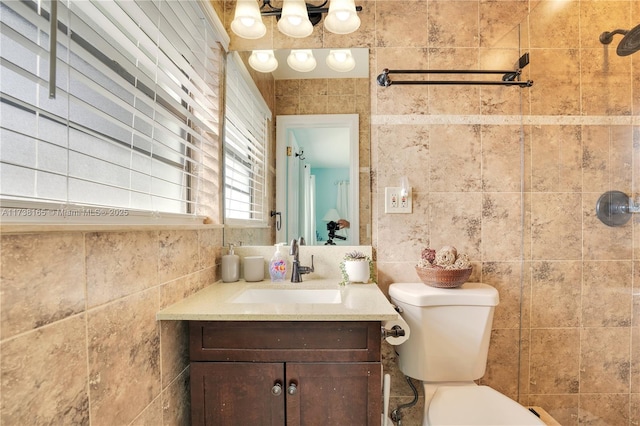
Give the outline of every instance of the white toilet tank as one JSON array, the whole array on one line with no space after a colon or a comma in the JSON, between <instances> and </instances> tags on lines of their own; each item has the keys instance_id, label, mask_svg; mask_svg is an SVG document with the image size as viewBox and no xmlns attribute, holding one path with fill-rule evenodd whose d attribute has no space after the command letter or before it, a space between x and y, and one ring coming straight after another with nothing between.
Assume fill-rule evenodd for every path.
<instances>
[{"instance_id":1,"label":"white toilet tank","mask_svg":"<svg viewBox=\"0 0 640 426\"><path fill-rule=\"evenodd\" d=\"M499 301L498 291L489 285L478 283L465 283L462 287L451 289L443 289L431 287L422 283L393 283L388 290L393 303L402 308L401 316L408 324L412 334L406 342L396 347L399 357L399 367L404 374L413 378L430 382L467 382L481 378L485 372L494 310Z\"/></svg>"}]
</instances>

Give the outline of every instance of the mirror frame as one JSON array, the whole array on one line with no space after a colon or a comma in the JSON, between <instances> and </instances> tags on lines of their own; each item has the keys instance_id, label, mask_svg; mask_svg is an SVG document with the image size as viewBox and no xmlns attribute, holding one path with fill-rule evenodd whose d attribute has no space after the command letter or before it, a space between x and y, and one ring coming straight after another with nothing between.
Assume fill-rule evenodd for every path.
<instances>
[{"instance_id":1,"label":"mirror frame","mask_svg":"<svg viewBox=\"0 0 640 426\"><path fill-rule=\"evenodd\" d=\"M351 240L350 245L360 245L359 226L359 208L360 204L359 193L359 114L322 114L320 115L276 115L276 210L281 213L281 229L276 231L276 242L287 242L287 225L288 221L286 204L287 136L290 129L313 128L349 128L350 182L349 198L356 201L349 204L349 219L350 225L349 232Z\"/></svg>"}]
</instances>

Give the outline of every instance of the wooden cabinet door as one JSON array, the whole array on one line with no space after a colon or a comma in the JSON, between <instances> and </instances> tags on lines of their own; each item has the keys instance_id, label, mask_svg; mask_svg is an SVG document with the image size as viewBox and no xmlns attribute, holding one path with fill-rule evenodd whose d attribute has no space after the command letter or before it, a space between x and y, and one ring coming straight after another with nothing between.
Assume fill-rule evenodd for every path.
<instances>
[{"instance_id":1,"label":"wooden cabinet door","mask_svg":"<svg viewBox=\"0 0 640 426\"><path fill-rule=\"evenodd\" d=\"M286 363L286 398L287 426L323 426L330 425L373 426L380 425L382 409L381 396L381 363ZM295 392L290 392L290 384L295 384Z\"/></svg>"},{"instance_id":2,"label":"wooden cabinet door","mask_svg":"<svg viewBox=\"0 0 640 426\"><path fill-rule=\"evenodd\" d=\"M243 425L260 426L281 426L285 424L285 390L284 363L217 362L192 362L190 365L192 426L239 426Z\"/></svg>"}]
</instances>

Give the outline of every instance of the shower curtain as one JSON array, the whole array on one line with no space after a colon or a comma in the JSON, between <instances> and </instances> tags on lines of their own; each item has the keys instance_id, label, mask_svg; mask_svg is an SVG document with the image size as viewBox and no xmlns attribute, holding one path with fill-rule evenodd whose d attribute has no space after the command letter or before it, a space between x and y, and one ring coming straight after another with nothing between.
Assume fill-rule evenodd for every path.
<instances>
[{"instance_id":1,"label":"shower curtain","mask_svg":"<svg viewBox=\"0 0 640 426\"><path fill-rule=\"evenodd\" d=\"M352 219L349 215L349 181L339 181L337 184L338 188L337 193L336 208L341 218L351 221ZM342 229L336 232L336 234L348 238L343 243L350 246L351 242L349 239L349 229Z\"/></svg>"}]
</instances>

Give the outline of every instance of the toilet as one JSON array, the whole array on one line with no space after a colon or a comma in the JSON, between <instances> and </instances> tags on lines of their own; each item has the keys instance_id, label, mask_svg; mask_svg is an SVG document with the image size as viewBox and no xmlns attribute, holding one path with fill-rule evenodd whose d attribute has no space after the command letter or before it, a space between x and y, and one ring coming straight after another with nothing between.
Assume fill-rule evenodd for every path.
<instances>
[{"instance_id":1,"label":"toilet","mask_svg":"<svg viewBox=\"0 0 640 426\"><path fill-rule=\"evenodd\" d=\"M399 368L405 375L423 381L425 404L422 426L461 425L504 425L517 426L545 424L539 418L517 402L489 387L477 385L474 381L482 377L485 373L494 310L500 301L496 288L480 283L466 283L460 287L451 289L434 288L422 283L393 283L388 290L393 303L402 309L401 315L408 325L411 332L409 339L396 347L399 357Z\"/></svg>"}]
</instances>

